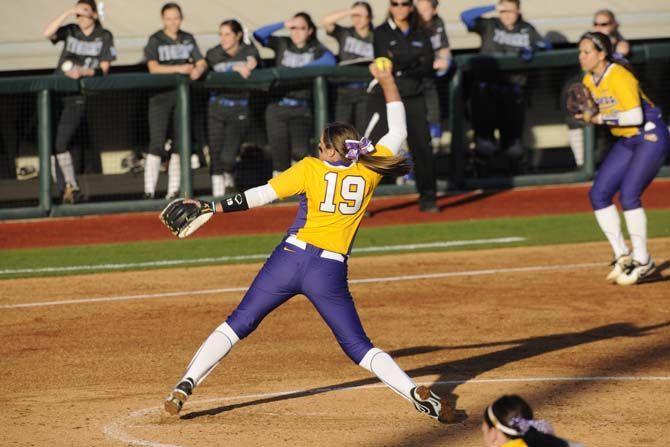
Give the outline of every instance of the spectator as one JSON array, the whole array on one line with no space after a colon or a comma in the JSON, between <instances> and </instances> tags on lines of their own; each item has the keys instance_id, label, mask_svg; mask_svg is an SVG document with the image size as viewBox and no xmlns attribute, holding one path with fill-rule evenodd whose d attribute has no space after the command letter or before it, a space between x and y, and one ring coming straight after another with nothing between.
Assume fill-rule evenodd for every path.
<instances>
[{"instance_id":1,"label":"spectator","mask_svg":"<svg viewBox=\"0 0 670 447\"><path fill-rule=\"evenodd\" d=\"M322 24L327 33L335 38L338 42L340 51L339 56L340 65L349 65L362 62L370 63L374 55L373 44L372 10L368 2L358 1L349 9L332 13L322 19ZM337 97L335 107L335 121L342 122L352 122L360 133L364 133L366 123L367 95L365 91L367 82L350 82L337 88ZM353 26L349 27L341 26L336 22L350 16Z\"/></svg>"},{"instance_id":2,"label":"spectator","mask_svg":"<svg viewBox=\"0 0 670 447\"><path fill-rule=\"evenodd\" d=\"M612 43L614 49L614 53L627 58L630 54L630 45L628 41L624 39L618 30L619 24L615 17L614 13L610 10L606 9L602 9L595 13L593 23L593 31L602 33L609 37Z\"/></svg>"},{"instance_id":3,"label":"spectator","mask_svg":"<svg viewBox=\"0 0 670 447\"><path fill-rule=\"evenodd\" d=\"M249 100L249 93L215 91L210 94L208 114L208 130L211 164L212 194L217 197L225 196L227 190L234 187L234 170L237 156L244 138L249 128L250 119ZM216 72L225 72L234 71L244 78L248 78L261 61L257 48L253 44L244 42L244 30L237 20L227 20L222 22L219 29L220 43L206 52L206 60L210 69Z\"/></svg>"},{"instance_id":4,"label":"spectator","mask_svg":"<svg viewBox=\"0 0 670 447\"><path fill-rule=\"evenodd\" d=\"M153 74L179 74L188 75L191 80L198 80L207 68L207 64L203 58L193 35L180 29L183 17L181 7L175 3L165 3L160 11L164 28L151 35L144 49L144 55L149 72ZM148 152L145 160L144 181L144 198L154 199L162 156L165 150L170 123L175 121L176 92L171 90L153 95L149 101L149 120L150 140ZM180 163L177 145L173 143L170 148L171 152L168 168L168 187L166 199L178 197L180 182ZM173 142L179 142L176 122L173 127L174 135Z\"/></svg>"},{"instance_id":5,"label":"spectator","mask_svg":"<svg viewBox=\"0 0 670 447\"><path fill-rule=\"evenodd\" d=\"M280 102L268 105L265 115L268 140L273 159L273 177L290 167L292 158L295 162L310 154L310 139L313 129L311 105L311 89L291 90ZM300 11L287 21L264 26L254 32L254 37L265 46L274 50L276 67L294 68L323 65L336 65L335 56L319 42L316 36L316 27L309 14ZM285 27L290 30L290 37L273 36L273 33Z\"/></svg>"},{"instance_id":6,"label":"spectator","mask_svg":"<svg viewBox=\"0 0 670 447\"><path fill-rule=\"evenodd\" d=\"M466 10L460 16L469 31L479 34L481 38L480 54L484 56L473 61L473 90L471 94L471 118L475 136L477 156L488 158L499 150L495 142L494 132L496 128L500 131L500 148L515 164L523 157L524 151L521 143L521 139L525 117L525 89L527 78L526 74L512 72L500 73L492 56L510 54L515 54L527 61L531 59L535 50L549 48L548 44L532 25L522 19L519 0L500 0L497 6L493 5ZM485 18L480 16L494 10L498 13L497 17Z\"/></svg>"},{"instance_id":7,"label":"spectator","mask_svg":"<svg viewBox=\"0 0 670 447\"><path fill-rule=\"evenodd\" d=\"M534 419L533 412L530 406L519 395L504 395L488 406L484 412L482 426L483 439L485 447L579 447L579 444L559 438L553 434L553 429L547 421Z\"/></svg>"},{"instance_id":8,"label":"spectator","mask_svg":"<svg viewBox=\"0 0 670 447\"><path fill-rule=\"evenodd\" d=\"M417 0L416 8L423 21L427 23L431 33L430 38L435 57L433 67L436 76L425 78L425 93L429 127L434 149L438 149L442 131L442 111L448 92L448 87L445 82L447 73L451 72L453 68L453 60L445 25L441 17L437 14L438 0Z\"/></svg>"},{"instance_id":9,"label":"spectator","mask_svg":"<svg viewBox=\"0 0 670 447\"><path fill-rule=\"evenodd\" d=\"M79 0L74 7L67 10L47 25L42 35L55 44L61 41L65 43L59 59L56 74L64 75L72 79L108 74L112 62L116 57L112 33L102 27L94 0ZM58 124L54 146L55 154L55 162L64 177L64 184L61 193L63 203L73 204L80 200L80 189L75 174L73 159L68 146L86 114L86 97L81 95L72 95L64 98L61 116ZM61 25L71 15L76 16L76 23Z\"/></svg>"},{"instance_id":10,"label":"spectator","mask_svg":"<svg viewBox=\"0 0 670 447\"><path fill-rule=\"evenodd\" d=\"M375 29L373 41L374 45L375 57L385 57L391 59L400 94L407 113L408 143L414 166L417 189L419 193L419 206L421 211L430 212L439 212L436 203L436 182L434 161L427 118L426 102L424 90L424 79L433 75L433 64L434 56L428 31L417 13L411 0L391 0L387 21ZM374 141L387 131L384 100L380 87L376 85L371 92L367 116L372 117L376 112L380 117L379 124L374 128L371 137Z\"/></svg>"}]
</instances>

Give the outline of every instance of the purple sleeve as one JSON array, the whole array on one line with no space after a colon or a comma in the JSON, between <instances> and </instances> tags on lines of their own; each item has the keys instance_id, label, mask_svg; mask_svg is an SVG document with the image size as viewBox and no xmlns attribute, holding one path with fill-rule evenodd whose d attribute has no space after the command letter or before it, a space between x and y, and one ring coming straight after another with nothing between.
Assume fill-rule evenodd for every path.
<instances>
[{"instance_id":1,"label":"purple sleeve","mask_svg":"<svg viewBox=\"0 0 670 447\"><path fill-rule=\"evenodd\" d=\"M497 6L493 5L478 7L469 9L461 13L461 18L462 22L467 26L468 31L474 31L476 27L476 22L482 15L495 10Z\"/></svg>"},{"instance_id":2,"label":"purple sleeve","mask_svg":"<svg viewBox=\"0 0 670 447\"><path fill-rule=\"evenodd\" d=\"M279 22L273 24L267 25L256 30L253 34L255 39L262 43L265 46L267 46L269 38L273 33L279 30L284 27L284 22Z\"/></svg>"}]
</instances>

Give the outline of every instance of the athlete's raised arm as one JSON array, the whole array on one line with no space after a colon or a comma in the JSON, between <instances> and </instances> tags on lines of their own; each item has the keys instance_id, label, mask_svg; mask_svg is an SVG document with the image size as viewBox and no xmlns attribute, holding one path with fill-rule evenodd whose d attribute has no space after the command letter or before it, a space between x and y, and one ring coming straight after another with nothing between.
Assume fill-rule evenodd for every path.
<instances>
[{"instance_id":1,"label":"athlete's raised arm","mask_svg":"<svg viewBox=\"0 0 670 447\"><path fill-rule=\"evenodd\" d=\"M407 137L407 130L405 108L391 69L381 70L374 61L369 67L371 73L377 81L382 89L386 101L387 121L388 132L377 143L389 148L394 155L398 153L402 144Z\"/></svg>"}]
</instances>

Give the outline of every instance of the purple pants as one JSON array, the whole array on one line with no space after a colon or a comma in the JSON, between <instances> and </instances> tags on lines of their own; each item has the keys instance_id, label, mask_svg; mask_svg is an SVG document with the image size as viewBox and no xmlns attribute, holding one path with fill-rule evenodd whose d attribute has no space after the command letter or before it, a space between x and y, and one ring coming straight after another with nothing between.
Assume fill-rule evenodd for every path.
<instances>
[{"instance_id":1,"label":"purple pants","mask_svg":"<svg viewBox=\"0 0 670 447\"><path fill-rule=\"evenodd\" d=\"M228 318L227 322L241 340L253 332L266 315L295 295L302 294L308 298L331 329L344 352L358 365L366 353L373 347L362 326L348 287L347 276L347 263L320 257L322 250L308 244L305 250L283 241L274 251L261 270L238 306Z\"/></svg>"},{"instance_id":2,"label":"purple pants","mask_svg":"<svg viewBox=\"0 0 670 447\"><path fill-rule=\"evenodd\" d=\"M654 129L629 138L620 138L614 145L599 169L589 194L593 209L597 210L605 208L611 205L613 196L620 190L620 202L623 210L629 210L641 208L641 195L657 174L668 156L670 149L670 136L667 126L659 119Z\"/></svg>"}]
</instances>

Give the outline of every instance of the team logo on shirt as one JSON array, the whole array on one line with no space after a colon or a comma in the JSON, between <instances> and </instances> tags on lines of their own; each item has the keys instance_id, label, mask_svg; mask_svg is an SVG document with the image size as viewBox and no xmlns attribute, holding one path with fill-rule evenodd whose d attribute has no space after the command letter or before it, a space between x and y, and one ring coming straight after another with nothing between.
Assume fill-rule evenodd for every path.
<instances>
[{"instance_id":1,"label":"team logo on shirt","mask_svg":"<svg viewBox=\"0 0 670 447\"><path fill-rule=\"evenodd\" d=\"M160 45L158 48L159 61L181 60L185 60L189 59L194 47L194 43L182 43L184 44L168 45Z\"/></svg>"},{"instance_id":2,"label":"team logo on shirt","mask_svg":"<svg viewBox=\"0 0 670 447\"><path fill-rule=\"evenodd\" d=\"M364 57L373 57L374 53L373 46L372 44L355 38L348 35L345 40L344 45L341 51L345 52L358 55Z\"/></svg>"},{"instance_id":3,"label":"team logo on shirt","mask_svg":"<svg viewBox=\"0 0 670 447\"><path fill-rule=\"evenodd\" d=\"M83 41L71 36L68 36L65 46L66 51L81 56L98 56L101 52L103 44L101 40L97 39L91 42L87 41Z\"/></svg>"},{"instance_id":4,"label":"team logo on shirt","mask_svg":"<svg viewBox=\"0 0 670 447\"><path fill-rule=\"evenodd\" d=\"M493 41L499 44L522 48L530 47L530 37L527 33L527 30L524 29L519 32L511 33L505 30L501 29L494 29Z\"/></svg>"},{"instance_id":5,"label":"team logo on shirt","mask_svg":"<svg viewBox=\"0 0 670 447\"><path fill-rule=\"evenodd\" d=\"M283 55L281 65L285 67L300 67L304 66L308 64L314 60L314 56L313 49L305 53L296 53L286 50Z\"/></svg>"}]
</instances>

